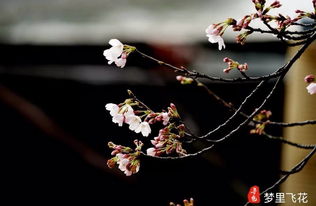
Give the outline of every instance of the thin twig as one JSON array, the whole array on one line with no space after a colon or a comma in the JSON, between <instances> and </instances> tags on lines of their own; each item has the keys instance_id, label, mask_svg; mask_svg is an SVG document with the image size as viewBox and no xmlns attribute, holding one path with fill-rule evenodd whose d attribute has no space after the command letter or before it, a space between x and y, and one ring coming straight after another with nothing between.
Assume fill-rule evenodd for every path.
<instances>
[{"instance_id":1,"label":"thin twig","mask_svg":"<svg viewBox=\"0 0 316 206\"><path fill-rule=\"evenodd\" d=\"M316 145L313 144L309 145L305 145L293 142L290 141L283 138L284 137L279 137L268 134L265 131L262 135L262 136L272 140L277 140L283 143L299 148L304 149L313 149Z\"/></svg>"}]
</instances>

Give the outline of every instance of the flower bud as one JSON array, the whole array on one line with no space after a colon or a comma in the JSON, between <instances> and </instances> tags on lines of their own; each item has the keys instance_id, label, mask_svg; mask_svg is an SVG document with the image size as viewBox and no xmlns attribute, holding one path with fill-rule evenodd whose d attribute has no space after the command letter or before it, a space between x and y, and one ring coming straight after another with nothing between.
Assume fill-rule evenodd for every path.
<instances>
[{"instance_id":1,"label":"flower bud","mask_svg":"<svg viewBox=\"0 0 316 206\"><path fill-rule=\"evenodd\" d=\"M275 1L269 6L272 8L278 8L282 6L279 1Z\"/></svg>"},{"instance_id":2,"label":"flower bud","mask_svg":"<svg viewBox=\"0 0 316 206\"><path fill-rule=\"evenodd\" d=\"M312 74L305 76L304 80L306 83L310 83L314 81L315 80L315 76Z\"/></svg>"},{"instance_id":3,"label":"flower bud","mask_svg":"<svg viewBox=\"0 0 316 206\"><path fill-rule=\"evenodd\" d=\"M107 166L112 169L113 167L114 169L114 167L116 163L117 162L113 159L115 158L112 158L107 161Z\"/></svg>"},{"instance_id":4,"label":"flower bud","mask_svg":"<svg viewBox=\"0 0 316 206\"><path fill-rule=\"evenodd\" d=\"M176 80L181 81L186 77L179 75L177 77L176 75Z\"/></svg>"},{"instance_id":5,"label":"flower bud","mask_svg":"<svg viewBox=\"0 0 316 206\"><path fill-rule=\"evenodd\" d=\"M112 142L108 142L108 147L110 148L114 148L116 145Z\"/></svg>"},{"instance_id":6,"label":"flower bud","mask_svg":"<svg viewBox=\"0 0 316 206\"><path fill-rule=\"evenodd\" d=\"M223 60L223 62L227 63L232 60L227 57L226 56Z\"/></svg>"}]
</instances>

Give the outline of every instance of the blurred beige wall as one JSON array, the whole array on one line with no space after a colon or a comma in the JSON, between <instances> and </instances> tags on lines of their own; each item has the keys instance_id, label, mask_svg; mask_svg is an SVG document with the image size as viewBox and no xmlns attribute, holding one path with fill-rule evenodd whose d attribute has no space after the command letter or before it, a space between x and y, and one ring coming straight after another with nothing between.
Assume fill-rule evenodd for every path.
<instances>
[{"instance_id":1,"label":"blurred beige wall","mask_svg":"<svg viewBox=\"0 0 316 206\"><path fill-rule=\"evenodd\" d=\"M289 73L285 82L285 96L284 119L285 122L292 122L316 119L316 95L312 95L308 94L306 89L307 83L304 82L304 77L309 74L313 74L316 75L316 42L314 42L294 65ZM302 171L296 174L290 176L288 180L281 186L280 192L297 193L304 192L308 193L308 199L309 203L304 205L316 205L316 157L315 154ZM309 126L285 128L284 131L284 135L288 140L304 144L316 144L316 125L307 125ZM282 163L282 169L289 169L299 162L310 150L297 149L283 144L281 161ZM291 48L288 52L290 58L298 49L297 46L296 48ZM288 198L283 206L292 206L295 204Z\"/></svg>"}]
</instances>

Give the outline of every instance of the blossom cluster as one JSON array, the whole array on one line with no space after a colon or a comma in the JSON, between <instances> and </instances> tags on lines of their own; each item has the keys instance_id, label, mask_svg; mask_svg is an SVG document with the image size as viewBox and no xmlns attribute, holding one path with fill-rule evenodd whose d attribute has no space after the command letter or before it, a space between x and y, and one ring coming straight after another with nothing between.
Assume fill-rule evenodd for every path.
<instances>
[{"instance_id":1,"label":"blossom cluster","mask_svg":"<svg viewBox=\"0 0 316 206\"><path fill-rule=\"evenodd\" d=\"M154 112L136 98L127 98L124 102L119 104L109 103L104 106L109 112L112 117L112 121L120 126L127 124L130 130L143 135L141 136L147 137L152 132L151 125L160 122L164 127L160 129L158 134L151 142L153 146L146 150L148 156L160 156L164 154L169 155L173 153L180 155L186 155L186 151L182 146L181 138L185 137L185 126L181 123L179 114L175 105L171 103L167 110L163 110L162 112ZM115 145L114 143L109 143L109 147L114 150L111 154L116 156L108 161L108 166L112 168L116 162L119 166L119 169L123 171L127 176L138 172L140 163L137 158L141 153L141 148L144 144L139 141L136 141L137 148L135 153L131 148L119 145ZM131 91L128 92L132 95Z\"/></svg>"},{"instance_id":2,"label":"blossom cluster","mask_svg":"<svg viewBox=\"0 0 316 206\"><path fill-rule=\"evenodd\" d=\"M136 113L140 114L141 113L147 114L151 111L146 110L142 110L134 111L134 110L131 105L138 105L131 99L126 99L124 103L118 104L110 103L106 104L105 108L109 111L111 116L112 116L112 121L120 126L122 126L124 122L125 123L129 125L129 129L137 133L141 133L142 135L146 137L147 136L151 133L151 129L149 124L146 120L142 121L141 117L135 114Z\"/></svg>"},{"instance_id":3,"label":"blossom cluster","mask_svg":"<svg viewBox=\"0 0 316 206\"><path fill-rule=\"evenodd\" d=\"M250 130L250 134L256 134L260 135L263 134L264 130L266 126L269 122L269 119L272 114L272 112L268 110L262 110L252 119L255 121L260 122L262 123L257 123L254 129Z\"/></svg>"},{"instance_id":4,"label":"blossom cluster","mask_svg":"<svg viewBox=\"0 0 316 206\"><path fill-rule=\"evenodd\" d=\"M274 29L281 33L286 31L286 29L293 25L303 18L308 18L316 20L316 1L314 0L312 1L314 8L314 12L307 12L299 10L296 10L297 16L294 18L280 14L276 15L270 15L269 12L270 10L281 7L281 3L277 0L269 5L266 4L266 0L252 0L256 11L255 13L245 15L245 16L238 21L232 18L229 18L223 22L212 24L206 28L206 35L208 38L209 42L214 43L218 43L218 49L220 50L226 46L222 37L227 28L231 26L234 31L240 31L245 30L245 31L236 36L236 43L244 44L248 36L254 32L251 27L248 27L253 20L258 19L262 21L263 23L267 24L271 22L275 22L278 26Z\"/></svg>"},{"instance_id":5,"label":"blossom cluster","mask_svg":"<svg viewBox=\"0 0 316 206\"><path fill-rule=\"evenodd\" d=\"M114 157L108 160L107 164L109 168L113 168L116 164L118 164L118 168L122 171L123 171L126 176L130 176L138 172L140 167L140 162L138 158L140 156L140 152L143 145L142 141L134 140L134 143L136 146L135 150L133 150L129 147L126 147L121 145L117 145L112 142L108 143L109 148L113 149L111 155L114 155Z\"/></svg>"},{"instance_id":6,"label":"blossom cluster","mask_svg":"<svg viewBox=\"0 0 316 206\"><path fill-rule=\"evenodd\" d=\"M236 61L233 60L227 57L226 57L222 60L229 65L228 66L227 68L223 70L223 72L228 73L233 69L237 69L242 72L246 72L244 71L248 70L248 65L247 63L241 64Z\"/></svg>"},{"instance_id":7,"label":"blossom cluster","mask_svg":"<svg viewBox=\"0 0 316 206\"><path fill-rule=\"evenodd\" d=\"M180 155L186 155L186 150L182 148L182 143L180 140L185 134L185 127L182 123L178 126L174 123L168 125L168 126L164 128L159 130L159 135L150 141L155 146L147 149L147 154L151 156L159 156L163 154L167 154L168 155L174 152L178 153Z\"/></svg>"}]
</instances>

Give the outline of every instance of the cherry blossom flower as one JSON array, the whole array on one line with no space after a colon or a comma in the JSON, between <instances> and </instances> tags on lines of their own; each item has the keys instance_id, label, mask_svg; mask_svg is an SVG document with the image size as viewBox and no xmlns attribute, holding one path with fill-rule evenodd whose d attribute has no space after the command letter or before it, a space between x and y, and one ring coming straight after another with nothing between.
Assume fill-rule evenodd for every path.
<instances>
[{"instance_id":1,"label":"cherry blossom flower","mask_svg":"<svg viewBox=\"0 0 316 206\"><path fill-rule=\"evenodd\" d=\"M110 115L113 116L117 114L118 114L119 110L119 106L115 104L111 103L109 103L105 105L106 110L110 111Z\"/></svg>"},{"instance_id":2,"label":"cherry blossom flower","mask_svg":"<svg viewBox=\"0 0 316 206\"><path fill-rule=\"evenodd\" d=\"M123 60L119 60L119 57L122 55L124 46L119 40L115 39L111 39L109 42L109 43L112 47L110 49L104 50L103 54L108 61L108 64L112 64L114 61L117 65L117 61L119 61L118 63L119 65L123 65L121 61ZM126 58L125 59L126 61Z\"/></svg>"},{"instance_id":3,"label":"cherry blossom flower","mask_svg":"<svg viewBox=\"0 0 316 206\"><path fill-rule=\"evenodd\" d=\"M119 153L121 154L117 154L116 156L118 159L117 164L119 165L118 168L125 173L126 176L130 176L132 175L132 171L128 170L128 166L130 162L128 158L125 157L126 155Z\"/></svg>"},{"instance_id":4,"label":"cherry blossom flower","mask_svg":"<svg viewBox=\"0 0 316 206\"><path fill-rule=\"evenodd\" d=\"M308 93L312 95L312 94L316 94L316 83L310 83L306 88L308 92Z\"/></svg>"},{"instance_id":5,"label":"cherry blossom flower","mask_svg":"<svg viewBox=\"0 0 316 206\"><path fill-rule=\"evenodd\" d=\"M127 123L129 117L135 116L134 111L132 107L129 105L127 104L122 107L122 111L124 114L125 119L125 123Z\"/></svg>"},{"instance_id":6,"label":"cherry blossom flower","mask_svg":"<svg viewBox=\"0 0 316 206\"><path fill-rule=\"evenodd\" d=\"M148 122L143 122L139 124L139 125L135 130L136 133L140 133L141 132L143 136L147 137L151 132L151 130L150 126Z\"/></svg>"},{"instance_id":7,"label":"cherry blossom flower","mask_svg":"<svg viewBox=\"0 0 316 206\"><path fill-rule=\"evenodd\" d=\"M127 119L126 121L129 125L129 129L133 131L134 131L138 128L142 121L141 122L141 118L135 115L131 115L126 118Z\"/></svg>"},{"instance_id":8,"label":"cherry blossom flower","mask_svg":"<svg viewBox=\"0 0 316 206\"><path fill-rule=\"evenodd\" d=\"M124 119L124 115L122 114L117 114L113 116L112 121L113 123L117 123L120 127L123 125Z\"/></svg>"},{"instance_id":9,"label":"cherry blossom flower","mask_svg":"<svg viewBox=\"0 0 316 206\"><path fill-rule=\"evenodd\" d=\"M110 115L112 116L112 122L116 123L120 126L122 126L124 122L126 122L127 117L128 117L135 114L134 113L133 108L129 105L127 104L121 107L121 109L118 105L111 103L106 104L106 110L110 111Z\"/></svg>"},{"instance_id":10,"label":"cherry blossom flower","mask_svg":"<svg viewBox=\"0 0 316 206\"><path fill-rule=\"evenodd\" d=\"M126 147L121 145L117 145L112 142L108 143L109 148L113 149L111 155L115 155L115 156L107 161L107 164L109 168L113 168L117 163L119 169L124 172L126 176L129 176L138 172L140 167L140 162L138 158L141 153L140 152L143 145L142 141L134 140L134 145L135 143L136 147L133 151L130 147Z\"/></svg>"},{"instance_id":11,"label":"cherry blossom flower","mask_svg":"<svg viewBox=\"0 0 316 206\"><path fill-rule=\"evenodd\" d=\"M167 112L163 112L161 115L162 117L163 125L167 125L170 119L170 117L168 113Z\"/></svg>"},{"instance_id":12,"label":"cherry blossom flower","mask_svg":"<svg viewBox=\"0 0 316 206\"><path fill-rule=\"evenodd\" d=\"M208 41L211 43L218 43L218 49L221 50L223 49L221 48L225 48L224 40L223 39L220 34L222 29L222 27L218 27L214 24L213 24L209 26L208 26L206 30L205 30L207 38L208 36Z\"/></svg>"}]
</instances>

